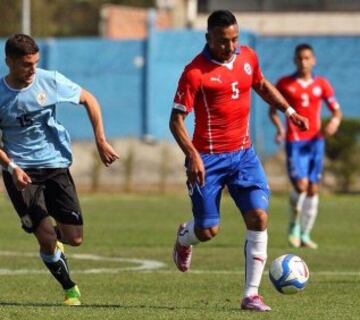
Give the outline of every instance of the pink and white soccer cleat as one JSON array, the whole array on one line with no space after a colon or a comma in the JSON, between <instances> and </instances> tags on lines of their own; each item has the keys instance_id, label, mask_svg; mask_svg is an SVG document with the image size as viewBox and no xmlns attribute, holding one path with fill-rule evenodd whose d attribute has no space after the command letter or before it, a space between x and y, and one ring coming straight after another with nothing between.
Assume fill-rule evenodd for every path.
<instances>
[{"instance_id":1,"label":"pink and white soccer cleat","mask_svg":"<svg viewBox=\"0 0 360 320\"><path fill-rule=\"evenodd\" d=\"M173 250L173 258L174 262L179 270L182 272L186 272L190 269L192 253L192 246L184 246L180 244L178 239L180 235L184 232L186 232L185 228L185 224L181 224L178 229L177 233L177 237Z\"/></svg>"},{"instance_id":2,"label":"pink and white soccer cleat","mask_svg":"<svg viewBox=\"0 0 360 320\"><path fill-rule=\"evenodd\" d=\"M271 311L271 308L263 302L263 297L259 295L255 295L253 296L246 297L242 300L241 305L241 309L243 310L256 311L260 312Z\"/></svg>"}]
</instances>

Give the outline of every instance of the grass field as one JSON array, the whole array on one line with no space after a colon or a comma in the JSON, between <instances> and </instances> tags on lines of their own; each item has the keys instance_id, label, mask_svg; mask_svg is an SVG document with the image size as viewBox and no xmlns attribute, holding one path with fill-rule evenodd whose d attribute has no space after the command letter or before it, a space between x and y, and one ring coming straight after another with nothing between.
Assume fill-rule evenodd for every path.
<instances>
[{"instance_id":1,"label":"grass field","mask_svg":"<svg viewBox=\"0 0 360 320\"><path fill-rule=\"evenodd\" d=\"M286 242L287 206L287 196L273 196L271 203L271 220L269 228L269 261L284 253L292 252L304 258L310 267L311 276L309 284L305 291L293 296L283 296L274 290L266 273L263 279L261 293L274 310L270 313L262 314L239 311L239 303L243 286L243 249L244 227L241 219L230 199L225 197L222 204L222 232L209 243L202 244L195 248L191 272L184 274L177 271L171 260L171 253L177 225L189 217L189 204L185 195L120 195L95 196L83 195L81 199L85 220L85 242L80 248L66 248L74 280L78 283L83 295L83 306L70 308L62 306L62 290L46 271L37 255L37 246L32 236L24 233L12 208L6 199L0 200L1 219L0 230L0 319L103 319L296 319L360 319L359 299L360 295L360 237L359 226L360 198L356 196L322 196L320 204L320 214L314 235L321 247L316 251L301 249L289 249Z\"/></svg>"}]
</instances>

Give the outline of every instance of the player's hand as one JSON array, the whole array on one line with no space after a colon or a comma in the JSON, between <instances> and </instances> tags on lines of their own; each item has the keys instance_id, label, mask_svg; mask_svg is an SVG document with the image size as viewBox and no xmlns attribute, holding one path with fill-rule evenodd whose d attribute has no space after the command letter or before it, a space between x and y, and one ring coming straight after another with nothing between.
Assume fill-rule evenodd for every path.
<instances>
[{"instance_id":1,"label":"player's hand","mask_svg":"<svg viewBox=\"0 0 360 320\"><path fill-rule=\"evenodd\" d=\"M335 134L339 126L340 122L341 121L337 118L332 118L325 126L325 127L323 131L326 137L327 136L331 136Z\"/></svg>"},{"instance_id":2,"label":"player's hand","mask_svg":"<svg viewBox=\"0 0 360 320\"><path fill-rule=\"evenodd\" d=\"M117 153L110 144L106 141L105 141L101 143L97 143L97 146L98 150L101 160L104 164L106 167L110 166L113 162L119 159L119 155Z\"/></svg>"},{"instance_id":3,"label":"player's hand","mask_svg":"<svg viewBox=\"0 0 360 320\"><path fill-rule=\"evenodd\" d=\"M18 167L14 169L12 175L13 181L17 189L17 190L22 191L30 184L32 183L31 179L26 173L26 172L19 167Z\"/></svg>"},{"instance_id":4,"label":"player's hand","mask_svg":"<svg viewBox=\"0 0 360 320\"><path fill-rule=\"evenodd\" d=\"M199 184L197 185L203 186L205 183L205 170L202 159L201 158L199 154L195 154L194 156L188 158L188 162L187 171L188 182L192 185Z\"/></svg>"},{"instance_id":5,"label":"player's hand","mask_svg":"<svg viewBox=\"0 0 360 320\"><path fill-rule=\"evenodd\" d=\"M296 126L300 129L300 130L305 131L309 129L309 123L308 119L302 116L295 112L291 115L290 115L288 119Z\"/></svg>"},{"instance_id":6,"label":"player's hand","mask_svg":"<svg viewBox=\"0 0 360 320\"><path fill-rule=\"evenodd\" d=\"M285 139L285 132L282 128L281 130L277 130L275 137L275 141L277 144L281 144Z\"/></svg>"}]
</instances>

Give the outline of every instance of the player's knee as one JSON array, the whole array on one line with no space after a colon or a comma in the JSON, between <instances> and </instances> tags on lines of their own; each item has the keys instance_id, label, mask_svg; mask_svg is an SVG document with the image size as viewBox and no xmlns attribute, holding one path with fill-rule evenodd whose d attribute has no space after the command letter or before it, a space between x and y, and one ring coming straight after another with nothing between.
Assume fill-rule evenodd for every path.
<instances>
[{"instance_id":1,"label":"player's knee","mask_svg":"<svg viewBox=\"0 0 360 320\"><path fill-rule=\"evenodd\" d=\"M247 212L244 217L246 225L248 230L262 231L266 229L267 227L268 216L266 212L263 210L253 210L248 212Z\"/></svg>"},{"instance_id":2,"label":"player's knee","mask_svg":"<svg viewBox=\"0 0 360 320\"><path fill-rule=\"evenodd\" d=\"M196 235L199 240L203 242L211 240L214 237L218 234L219 230L219 225L204 229L196 228L195 231Z\"/></svg>"},{"instance_id":3,"label":"player's knee","mask_svg":"<svg viewBox=\"0 0 360 320\"><path fill-rule=\"evenodd\" d=\"M74 237L68 240L68 244L72 246L80 246L82 244L83 240L83 238L81 237Z\"/></svg>"}]
</instances>

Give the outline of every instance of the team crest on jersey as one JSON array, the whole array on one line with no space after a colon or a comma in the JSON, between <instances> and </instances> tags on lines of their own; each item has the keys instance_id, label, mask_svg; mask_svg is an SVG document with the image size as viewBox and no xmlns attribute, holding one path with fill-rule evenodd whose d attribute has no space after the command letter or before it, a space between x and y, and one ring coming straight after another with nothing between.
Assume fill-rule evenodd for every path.
<instances>
[{"instance_id":1,"label":"team crest on jersey","mask_svg":"<svg viewBox=\"0 0 360 320\"><path fill-rule=\"evenodd\" d=\"M317 86L315 87L314 87L312 91L314 95L319 97L320 95L321 97L322 91L321 87Z\"/></svg>"},{"instance_id":2,"label":"team crest on jersey","mask_svg":"<svg viewBox=\"0 0 360 320\"><path fill-rule=\"evenodd\" d=\"M244 71L249 75L253 74L252 73L252 68L250 64L249 63L245 63L244 66Z\"/></svg>"},{"instance_id":3,"label":"team crest on jersey","mask_svg":"<svg viewBox=\"0 0 360 320\"><path fill-rule=\"evenodd\" d=\"M40 92L39 94L38 92L37 98L37 102L42 106L44 106L47 100L47 96L45 92Z\"/></svg>"}]
</instances>

